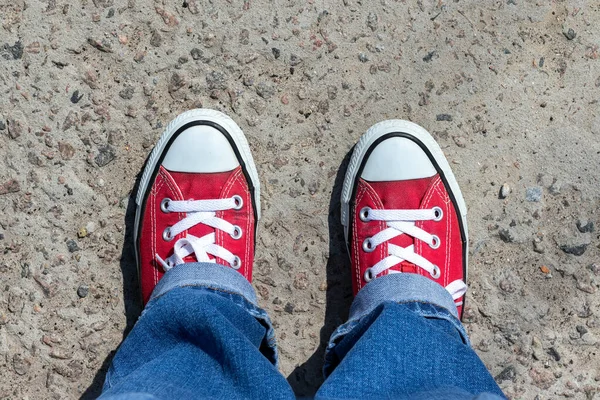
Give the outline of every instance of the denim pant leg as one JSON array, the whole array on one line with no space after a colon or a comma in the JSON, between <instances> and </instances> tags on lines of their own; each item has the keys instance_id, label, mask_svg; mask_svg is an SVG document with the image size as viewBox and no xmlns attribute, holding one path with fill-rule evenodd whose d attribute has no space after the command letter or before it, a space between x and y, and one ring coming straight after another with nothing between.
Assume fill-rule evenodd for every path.
<instances>
[{"instance_id":1,"label":"denim pant leg","mask_svg":"<svg viewBox=\"0 0 600 400\"><path fill-rule=\"evenodd\" d=\"M105 379L102 398L121 399L141 399L224 398L229 399L254 398L269 399L294 398L293 392L286 380L277 370L277 356L273 329L266 312L258 307L255 294L251 286L242 275L231 269L211 263L191 263L178 266L167 272L155 289L148 304L132 331L122 344L114 358Z\"/></svg>"},{"instance_id":2,"label":"denim pant leg","mask_svg":"<svg viewBox=\"0 0 600 400\"><path fill-rule=\"evenodd\" d=\"M317 399L363 399L370 398L419 399L500 399L504 397L500 389L470 345L466 332L459 320L453 300L447 291L436 283L417 274L393 274L375 279L360 291L352 304L349 321L338 328L333 334L327 349L324 372L327 379L316 395Z\"/></svg>"}]
</instances>

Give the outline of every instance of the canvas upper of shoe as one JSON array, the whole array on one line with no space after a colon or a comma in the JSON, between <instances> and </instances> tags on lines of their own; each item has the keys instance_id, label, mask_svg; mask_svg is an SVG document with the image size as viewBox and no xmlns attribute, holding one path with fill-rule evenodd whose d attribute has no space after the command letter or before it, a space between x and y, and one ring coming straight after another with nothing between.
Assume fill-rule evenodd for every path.
<instances>
[{"instance_id":1,"label":"canvas upper of shoe","mask_svg":"<svg viewBox=\"0 0 600 400\"><path fill-rule=\"evenodd\" d=\"M223 124L234 124L229 118L220 113L210 110L193 110L182 115L193 118L190 124L168 129L162 134L183 137L183 144L175 137L170 146L157 144L164 154L158 154L154 173L141 190L136 218L137 232L136 250L143 303L148 301L154 288L166 271L179 264L193 262L214 262L236 270L248 280L252 281L252 272L257 214L255 203L254 187L258 185L245 167L254 163L249 155L245 161L233 148L237 143L218 138L218 130L196 125L203 123L202 118L206 116L218 120L223 118ZM240 130L237 139L247 146ZM186 151L196 145L197 151L192 153ZM232 158L232 153L239 158L239 162ZM192 158L199 153L202 157ZM187 157L181 161L178 156ZM154 151L151 160L155 158Z\"/></svg>"},{"instance_id":2,"label":"canvas upper of shoe","mask_svg":"<svg viewBox=\"0 0 600 400\"><path fill-rule=\"evenodd\" d=\"M449 179L454 179L444 157L445 169L436 164L444 156L427 132L414 124L404 121L394 120L373 126L365 135L372 147L358 145L350 165L344 189L349 188L349 217L346 221L348 246L353 270L352 282L354 294L371 281L379 277L395 273L415 273L439 283L453 296L460 317L466 289L467 240L465 219L466 211L461 212L457 199L462 200L462 195L452 191ZM414 130L418 137L413 137L404 131L395 137L393 129L398 126L403 127L408 131ZM427 145L418 140L423 137L436 150L428 152ZM384 149L387 137L395 138L388 149ZM376 141L371 138L378 135L384 139ZM389 168L378 175L378 169ZM417 144L402 143L403 139ZM431 154L437 151L437 161ZM380 157L375 163L370 157ZM354 183L348 177L356 176ZM403 171L392 171L402 167Z\"/></svg>"}]
</instances>

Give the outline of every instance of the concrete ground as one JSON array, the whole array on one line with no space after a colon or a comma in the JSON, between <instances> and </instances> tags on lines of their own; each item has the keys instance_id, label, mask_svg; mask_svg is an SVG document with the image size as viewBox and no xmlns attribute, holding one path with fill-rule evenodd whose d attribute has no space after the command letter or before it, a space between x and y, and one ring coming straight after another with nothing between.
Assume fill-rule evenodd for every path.
<instances>
[{"instance_id":1,"label":"concrete ground","mask_svg":"<svg viewBox=\"0 0 600 400\"><path fill-rule=\"evenodd\" d=\"M596 1L534 0L374 0L271 0L217 1L209 0L0 0L0 280L0 398L90 398L98 396L109 360L140 312L132 247L133 188L148 154L167 123L182 111L199 106L225 111L239 123L249 137L263 188L263 219L260 223L254 285L276 325L282 371L299 395L311 395L319 385L323 346L333 329L345 320L351 300L349 265L339 221L339 198L344 167L353 144L370 125L387 118L405 118L423 125L437 138L450 161L469 207L470 249L470 285L465 321L474 347L507 395L513 399L594 398L600 390L600 262L599 258L600 96L600 6Z\"/></svg>"}]
</instances>

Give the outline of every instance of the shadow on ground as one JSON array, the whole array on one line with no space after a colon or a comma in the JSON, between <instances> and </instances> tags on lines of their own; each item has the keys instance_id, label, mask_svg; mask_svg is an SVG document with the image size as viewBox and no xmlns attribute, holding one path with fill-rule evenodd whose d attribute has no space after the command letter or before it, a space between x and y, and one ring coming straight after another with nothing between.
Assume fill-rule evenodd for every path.
<instances>
[{"instance_id":1,"label":"shadow on ground","mask_svg":"<svg viewBox=\"0 0 600 400\"><path fill-rule=\"evenodd\" d=\"M336 176L329 206L328 222L329 234L329 256L326 268L327 289L326 294L326 306L324 324L320 332L320 342L316 351L306 362L299 366L286 378L297 396L302 397L313 396L324 381L322 371L325 349L332 332L347 319L350 306L353 299L352 293L350 263L347 253L343 230L340 217L341 195L345 173L352 153L352 149L344 158Z\"/></svg>"},{"instance_id":2,"label":"shadow on ground","mask_svg":"<svg viewBox=\"0 0 600 400\"><path fill-rule=\"evenodd\" d=\"M125 231L123 248L120 260L120 264L123 280L123 295L125 307L126 319L126 325L123 335L123 341L129 333L140 315L142 308L134 249L134 229L136 206L135 199L142 173L138 173L134 187L129 197L125 217ZM116 349L107 356L98 372L96 374L91 384L82 395L80 399L94 399L100 396L105 377L111 362L116 352Z\"/></svg>"}]
</instances>

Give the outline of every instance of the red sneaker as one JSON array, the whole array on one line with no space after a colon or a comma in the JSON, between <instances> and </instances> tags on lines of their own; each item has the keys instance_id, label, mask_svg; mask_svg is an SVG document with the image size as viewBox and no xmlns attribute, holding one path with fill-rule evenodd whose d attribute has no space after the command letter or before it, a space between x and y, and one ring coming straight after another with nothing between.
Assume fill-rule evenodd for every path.
<instances>
[{"instance_id":1,"label":"red sneaker","mask_svg":"<svg viewBox=\"0 0 600 400\"><path fill-rule=\"evenodd\" d=\"M447 289L454 298L460 317L466 289L468 250L466 207L456 180L440 148L431 135L423 128L411 122L400 120L389 120L374 125L363 135L354 149L344 182L342 194L342 222L353 268L353 289L355 294L370 281L378 277L394 273L414 273L422 275L438 283Z\"/></svg>"},{"instance_id":2,"label":"red sneaker","mask_svg":"<svg viewBox=\"0 0 600 400\"><path fill-rule=\"evenodd\" d=\"M144 305L148 300L154 288L165 272L178 264L190 262L215 262L235 269L251 282L256 224L260 216L260 187L257 173L246 138L236 123L226 115L214 110L197 109L183 113L170 123L154 148L143 173L136 199L137 208L135 222L135 248L142 294Z\"/></svg>"}]
</instances>

